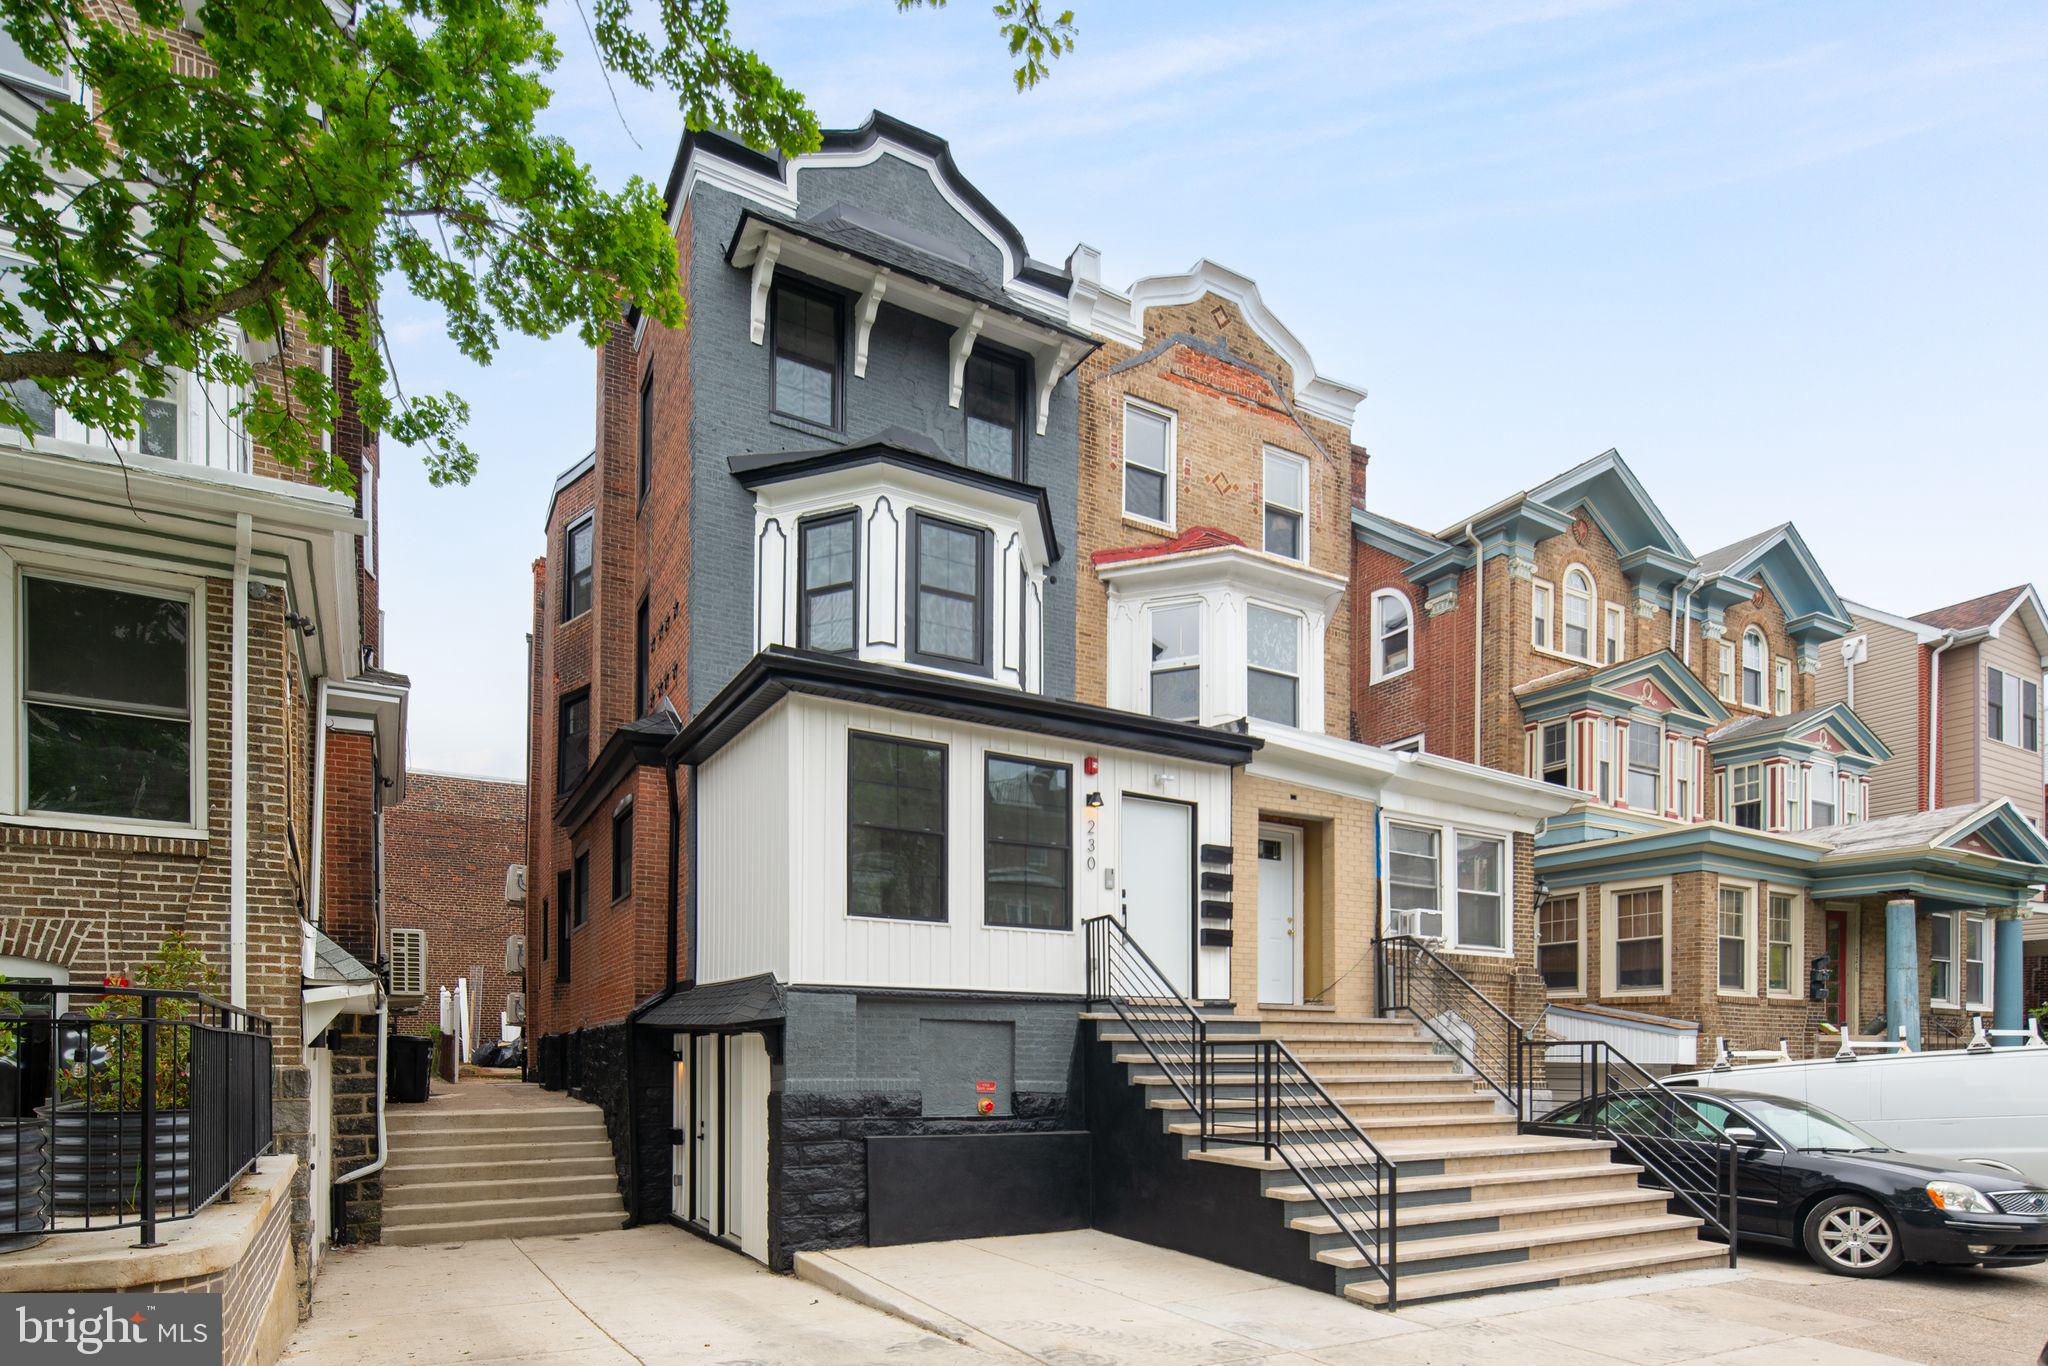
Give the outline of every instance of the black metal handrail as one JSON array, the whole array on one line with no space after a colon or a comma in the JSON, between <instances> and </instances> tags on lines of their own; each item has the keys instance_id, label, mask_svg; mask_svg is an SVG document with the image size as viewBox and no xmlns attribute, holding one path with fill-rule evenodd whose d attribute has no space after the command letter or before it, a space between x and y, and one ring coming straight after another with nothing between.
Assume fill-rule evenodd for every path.
<instances>
[{"instance_id":1,"label":"black metal handrail","mask_svg":"<svg viewBox=\"0 0 2048 1366\"><path fill-rule=\"evenodd\" d=\"M1203 1049L1201 1146L1206 1149L1211 1142L1262 1147L1267 1157L1280 1159L1362 1257L1366 1269L1387 1285L1387 1308L1397 1308L1398 1168L1280 1039L1260 1037L1235 1039L1219 1034ZM1253 1093L1251 1109L1233 1109L1217 1098L1219 1070L1248 1067ZM1295 1141L1289 1134L1313 1133L1313 1141Z\"/></svg>"},{"instance_id":2,"label":"black metal handrail","mask_svg":"<svg viewBox=\"0 0 2048 1366\"><path fill-rule=\"evenodd\" d=\"M1201 1115L1199 1069L1208 1032L1206 1019L1177 988L1113 913L1086 919L1088 999L1110 1007L1196 1115Z\"/></svg>"},{"instance_id":3,"label":"black metal handrail","mask_svg":"<svg viewBox=\"0 0 2048 1366\"><path fill-rule=\"evenodd\" d=\"M1738 1144L1685 1097L1602 1040L1524 1039L1524 1077L1543 1076L1552 1107L1545 1116L1524 1116L1522 1128L1585 1135L1610 1141L1728 1243L1731 1266L1737 1261L1739 1239ZM1574 1054L1570 1065L1579 1084L1576 1094L1558 1094L1552 1054Z\"/></svg>"},{"instance_id":4,"label":"black metal handrail","mask_svg":"<svg viewBox=\"0 0 2048 1366\"><path fill-rule=\"evenodd\" d=\"M1376 986L1379 1014L1407 1013L1470 1066L1474 1074L1520 1113L1524 1030L1510 1015L1421 939L1406 935L1383 937L1376 942L1379 959ZM1453 1015L1473 1032L1469 1040L1456 1038L1443 1022Z\"/></svg>"},{"instance_id":5,"label":"black metal handrail","mask_svg":"<svg viewBox=\"0 0 2048 1366\"><path fill-rule=\"evenodd\" d=\"M129 986L0 982L0 1079L14 1084L0 1090L0 1164L0 1238L127 1227L140 1228L142 1246L154 1245L159 1222L190 1218L221 1197L272 1146L273 1029L266 1017L200 993Z\"/></svg>"}]
</instances>

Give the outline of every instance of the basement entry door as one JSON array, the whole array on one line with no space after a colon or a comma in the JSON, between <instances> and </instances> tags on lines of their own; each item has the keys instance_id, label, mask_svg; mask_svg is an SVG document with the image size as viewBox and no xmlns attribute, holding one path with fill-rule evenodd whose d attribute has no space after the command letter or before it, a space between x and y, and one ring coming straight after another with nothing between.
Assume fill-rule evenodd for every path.
<instances>
[{"instance_id":1,"label":"basement entry door","mask_svg":"<svg viewBox=\"0 0 2048 1366\"><path fill-rule=\"evenodd\" d=\"M1121 798L1121 904L1125 928L1178 992L1187 997L1192 992L1193 886L1193 808L1183 803L1125 795Z\"/></svg>"},{"instance_id":2,"label":"basement entry door","mask_svg":"<svg viewBox=\"0 0 2048 1366\"><path fill-rule=\"evenodd\" d=\"M672 1208L675 1216L765 1262L768 1254L768 1166L767 1111L770 1065L763 1035L755 1032L732 1035L677 1035L675 1041L675 1100L676 1142L673 1149Z\"/></svg>"}]
</instances>

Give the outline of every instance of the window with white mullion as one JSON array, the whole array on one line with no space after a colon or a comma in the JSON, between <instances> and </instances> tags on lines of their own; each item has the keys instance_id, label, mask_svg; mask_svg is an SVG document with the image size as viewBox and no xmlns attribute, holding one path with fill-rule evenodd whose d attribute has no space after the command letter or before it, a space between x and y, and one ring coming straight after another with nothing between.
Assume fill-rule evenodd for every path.
<instances>
[{"instance_id":1,"label":"window with white mullion","mask_svg":"<svg viewBox=\"0 0 2048 1366\"><path fill-rule=\"evenodd\" d=\"M1989 922L1988 917L1967 912L1963 917L1962 942L1962 972L1963 1004L1966 1009L1983 1009L1989 1002L1990 963Z\"/></svg>"},{"instance_id":2,"label":"window with white mullion","mask_svg":"<svg viewBox=\"0 0 2048 1366\"><path fill-rule=\"evenodd\" d=\"M1565 574L1563 586L1564 607L1563 616L1562 649L1567 656L1583 660L1592 659L1591 639L1593 604L1592 582L1589 573L1574 567Z\"/></svg>"},{"instance_id":3,"label":"window with white mullion","mask_svg":"<svg viewBox=\"0 0 2048 1366\"><path fill-rule=\"evenodd\" d=\"M1931 1003L1938 1005L1956 1006L1960 1004L1957 994L1955 913L1939 912L1930 916L1929 986Z\"/></svg>"},{"instance_id":4,"label":"window with white mullion","mask_svg":"<svg viewBox=\"0 0 2048 1366\"><path fill-rule=\"evenodd\" d=\"M1580 898L1577 894L1550 897L1543 902L1538 913L1538 965L1548 991L1553 994L1576 995L1582 991L1583 946L1581 937Z\"/></svg>"},{"instance_id":5,"label":"window with white mullion","mask_svg":"<svg viewBox=\"0 0 2048 1366\"><path fill-rule=\"evenodd\" d=\"M1508 945L1505 909L1505 840L1493 837L1460 833L1456 837L1456 883L1457 911L1456 942L1459 948L1501 951Z\"/></svg>"},{"instance_id":6,"label":"window with white mullion","mask_svg":"<svg viewBox=\"0 0 2048 1366\"><path fill-rule=\"evenodd\" d=\"M1792 892L1773 890L1768 893L1766 935L1766 988L1772 994L1787 994L1793 992L1794 974L1797 959L1796 918L1798 914L1798 896Z\"/></svg>"},{"instance_id":7,"label":"window with white mullion","mask_svg":"<svg viewBox=\"0 0 2048 1366\"><path fill-rule=\"evenodd\" d=\"M1201 605L1197 602L1152 607L1148 614L1150 621L1150 668L1148 684L1149 713L1165 719L1196 721L1200 712L1200 651Z\"/></svg>"},{"instance_id":8,"label":"window with white mullion","mask_svg":"<svg viewBox=\"0 0 2048 1366\"><path fill-rule=\"evenodd\" d=\"M1655 723L1638 719L1628 726L1628 770L1624 795L1628 806L1636 810L1659 811L1659 795L1662 790L1663 731Z\"/></svg>"},{"instance_id":9,"label":"window with white mullion","mask_svg":"<svg viewBox=\"0 0 2048 1366\"><path fill-rule=\"evenodd\" d=\"M1567 788L1572 786L1570 757L1571 743L1571 725L1565 721L1551 721L1543 724L1536 733L1535 741L1538 752L1536 777L1548 784Z\"/></svg>"},{"instance_id":10,"label":"window with white mullion","mask_svg":"<svg viewBox=\"0 0 2048 1366\"><path fill-rule=\"evenodd\" d=\"M1744 706L1761 711L1765 705L1764 684L1767 653L1762 633L1753 627L1744 633L1742 645L1741 699Z\"/></svg>"},{"instance_id":11,"label":"window with white mullion","mask_svg":"<svg viewBox=\"0 0 2048 1366\"><path fill-rule=\"evenodd\" d=\"M1547 650L1555 649L1554 638L1554 599L1552 586L1543 580L1532 580L1531 591L1531 644L1537 648Z\"/></svg>"},{"instance_id":12,"label":"window with white mullion","mask_svg":"<svg viewBox=\"0 0 2048 1366\"><path fill-rule=\"evenodd\" d=\"M1264 454L1263 471L1264 534L1263 547L1267 552L1294 560L1305 561L1307 557L1308 465L1301 457L1285 452L1268 449Z\"/></svg>"},{"instance_id":13,"label":"window with white mullion","mask_svg":"<svg viewBox=\"0 0 2048 1366\"><path fill-rule=\"evenodd\" d=\"M1436 829L1391 822L1388 827L1388 905L1396 921L1407 919L1418 937L1444 939L1441 863L1441 833Z\"/></svg>"},{"instance_id":14,"label":"window with white mullion","mask_svg":"<svg viewBox=\"0 0 2048 1366\"><path fill-rule=\"evenodd\" d=\"M1252 603L1247 610L1247 715L1289 726L1299 725L1300 659L1303 619L1293 614Z\"/></svg>"},{"instance_id":15,"label":"window with white mullion","mask_svg":"<svg viewBox=\"0 0 2048 1366\"><path fill-rule=\"evenodd\" d=\"M1393 590L1381 590L1372 596L1373 653L1371 667L1371 682L1378 683L1407 673L1413 665L1412 613L1406 596Z\"/></svg>"},{"instance_id":16,"label":"window with white mullion","mask_svg":"<svg viewBox=\"0 0 2048 1366\"><path fill-rule=\"evenodd\" d=\"M1745 993L1749 991L1751 896L1752 888L1724 884L1719 888L1717 927L1717 988L1724 993Z\"/></svg>"},{"instance_id":17,"label":"window with white mullion","mask_svg":"<svg viewBox=\"0 0 2048 1366\"><path fill-rule=\"evenodd\" d=\"M1125 515L1169 527L1174 524L1173 475L1175 428L1172 414L1126 399L1123 426L1123 507Z\"/></svg>"},{"instance_id":18,"label":"window with white mullion","mask_svg":"<svg viewBox=\"0 0 2048 1366\"><path fill-rule=\"evenodd\" d=\"M1816 763L1807 776L1808 788L1808 826L1815 829L1834 825L1838 818L1838 794L1839 782L1838 771L1832 763Z\"/></svg>"}]
</instances>

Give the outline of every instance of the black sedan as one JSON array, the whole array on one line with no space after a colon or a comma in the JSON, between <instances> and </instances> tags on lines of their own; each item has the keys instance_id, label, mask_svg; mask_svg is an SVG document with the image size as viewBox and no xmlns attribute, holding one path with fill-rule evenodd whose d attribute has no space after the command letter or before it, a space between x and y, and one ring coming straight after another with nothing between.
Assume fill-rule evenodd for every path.
<instances>
[{"instance_id":1,"label":"black sedan","mask_svg":"<svg viewBox=\"0 0 2048 1366\"><path fill-rule=\"evenodd\" d=\"M1679 1186L1703 1209L1718 1208L1724 1195L1711 1186L1726 1141L1734 1142L1739 1237L1804 1249L1825 1270L1848 1276L1884 1277L1908 1262L2013 1267L2048 1261L2048 1189L2034 1188L2009 1174L1891 1149L1847 1120L1800 1101L1734 1090L1685 1087L1641 1092L1611 1092L1564 1105L1536 1122L1545 1131L1613 1136L1630 1160L1647 1159L1678 1177L1668 1183L1646 1168L1644 1183ZM1691 1114L1671 1102L1675 1095Z\"/></svg>"}]
</instances>

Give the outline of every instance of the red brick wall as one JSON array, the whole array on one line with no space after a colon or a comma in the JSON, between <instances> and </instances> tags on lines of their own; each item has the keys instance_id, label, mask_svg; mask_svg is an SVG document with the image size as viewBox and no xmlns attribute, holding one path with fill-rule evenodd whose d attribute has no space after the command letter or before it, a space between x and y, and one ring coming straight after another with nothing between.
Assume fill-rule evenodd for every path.
<instances>
[{"instance_id":1,"label":"red brick wall","mask_svg":"<svg viewBox=\"0 0 2048 1366\"><path fill-rule=\"evenodd\" d=\"M1472 761L1473 639L1472 576L1461 576L1455 606L1435 617L1424 609L1424 591L1405 578L1399 558L1362 542L1354 542L1351 596L1356 614L1354 676L1360 740L1383 745L1421 734L1428 752ZM1371 682L1372 596L1378 589L1398 590L1408 597L1411 613L1414 668L1402 676L1375 684Z\"/></svg>"},{"instance_id":2,"label":"red brick wall","mask_svg":"<svg viewBox=\"0 0 2048 1366\"><path fill-rule=\"evenodd\" d=\"M506 871L526 858L526 789L520 782L410 771L405 799L385 810L387 920L392 927L424 929L428 944L427 1000L420 1010L394 1019L400 1033L423 1034L438 1021L439 990L466 976L471 984L477 1042L495 1042L506 993L520 984L503 971L506 938L522 931L523 906L506 902Z\"/></svg>"},{"instance_id":3,"label":"red brick wall","mask_svg":"<svg viewBox=\"0 0 2048 1366\"><path fill-rule=\"evenodd\" d=\"M320 916L322 932L365 964L374 964L383 956L376 936L375 819L376 776L373 737L368 733L330 731L326 738L325 809Z\"/></svg>"}]
</instances>

